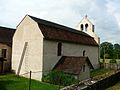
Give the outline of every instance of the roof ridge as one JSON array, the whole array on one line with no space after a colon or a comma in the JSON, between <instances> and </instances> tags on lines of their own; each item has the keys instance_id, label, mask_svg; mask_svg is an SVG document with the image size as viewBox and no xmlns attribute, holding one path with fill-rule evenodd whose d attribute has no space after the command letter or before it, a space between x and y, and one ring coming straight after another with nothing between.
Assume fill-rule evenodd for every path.
<instances>
[{"instance_id":1,"label":"roof ridge","mask_svg":"<svg viewBox=\"0 0 120 90\"><path fill-rule=\"evenodd\" d=\"M54 27L62 29L68 31L79 34L89 37L94 38L92 37L86 33L81 31L79 31L76 29L69 27L56 23L42 19L40 19L40 18L29 15L28 16L30 17L35 21L38 23L43 24L45 25Z\"/></svg>"}]
</instances>

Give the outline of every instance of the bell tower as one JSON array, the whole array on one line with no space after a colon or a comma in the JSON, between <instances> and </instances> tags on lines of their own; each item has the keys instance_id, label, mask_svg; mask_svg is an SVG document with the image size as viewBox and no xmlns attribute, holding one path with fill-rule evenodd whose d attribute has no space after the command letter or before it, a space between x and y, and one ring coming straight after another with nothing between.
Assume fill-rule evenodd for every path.
<instances>
[{"instance_id":1,"label":"bell tower","mask_svg":"<svg viewBox=\"0 0 120 90\"><path fill-rule=\"evenodd\" d=\"M92 23L88 18L87 15L86 15L77 26L77 29L80 31L82 31L88 34L95 39L95 41L99 44L100 44L100 40L98 36L96 35L95 31L95 27Z\"/></svg>"}]
</instances>

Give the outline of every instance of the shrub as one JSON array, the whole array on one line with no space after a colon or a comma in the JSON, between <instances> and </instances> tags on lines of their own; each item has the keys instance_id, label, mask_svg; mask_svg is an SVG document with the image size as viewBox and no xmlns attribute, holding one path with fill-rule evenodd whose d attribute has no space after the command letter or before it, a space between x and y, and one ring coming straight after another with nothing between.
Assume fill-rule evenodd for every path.
<instances>
[{"instance_id":1,"label":"shrub","mask_svg":"<svg viewBox=\"0 0 120 90\"><path fill-rule=\"evenodd\" d=\"M67 74L63 73L65 72L59 71L51 71L48 75L44 76L42 80L44 81L42 82L45 82L53 84L65 86L70 85L74 83L77 83L79 81L77 80L76 80L74 76Z\"/></svg>"}]
</instances>

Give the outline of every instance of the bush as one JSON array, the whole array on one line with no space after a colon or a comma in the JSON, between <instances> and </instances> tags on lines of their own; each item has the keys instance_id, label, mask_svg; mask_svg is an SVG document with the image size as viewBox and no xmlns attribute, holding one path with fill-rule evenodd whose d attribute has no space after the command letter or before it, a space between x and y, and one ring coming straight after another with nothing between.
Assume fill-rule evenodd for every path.
<instances>
[{"instance_id":1,"label":"bush","mask_svg":"<svg viewBox=\"0 0 120 90\"><path fill-rule=\"evenodd\" d=\"M59 71L51 71L48 75L44 76L42 80L44 81L42 82L45 82L53 84L65 86L73 84L78 82L78 80L76 80L74 76L67 74L63 73L65 72Z\"/></svg>"},{"instance_id":2,"label":"bush","mask_svg":"<svg viewBox=\"0 0 120 90\"><path fill-rule=\"evenodd\" d=\"M112 63L116 63L116 59L112 59L108 62Z\"/></svg>"}]
</instances>

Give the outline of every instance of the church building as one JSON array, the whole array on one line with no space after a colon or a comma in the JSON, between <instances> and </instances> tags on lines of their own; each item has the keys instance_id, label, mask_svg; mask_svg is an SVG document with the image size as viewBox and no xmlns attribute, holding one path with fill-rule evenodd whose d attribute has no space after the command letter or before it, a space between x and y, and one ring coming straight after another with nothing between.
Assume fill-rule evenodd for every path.
<instances>
[{"instance_id":1,"label":"church building","mask_svg":"<svg viewBox=\"0 0 120 90\"><path fill-rule=\"evenodd\" d=\"M21 75L29 78L29 74L24 74L30 71L32 71L32 79L40 80L41 82L42 77L47 74L52 70L60 70L66 73L74 75L79 79L82 80L87 79L91 76L89 76L90 72L90 69L94 69L98 68L99 62L98 63L99 57L99 39L95 33L94 26L88 19L87 17L84 17L82 21L78 24L78 29L74 29L48 21L41 19L28 15L26 15L18 25L16 29L16 31L13 37L12 57L12 68L15 72L17 75Z\"/></svg>"}]
</instances>

